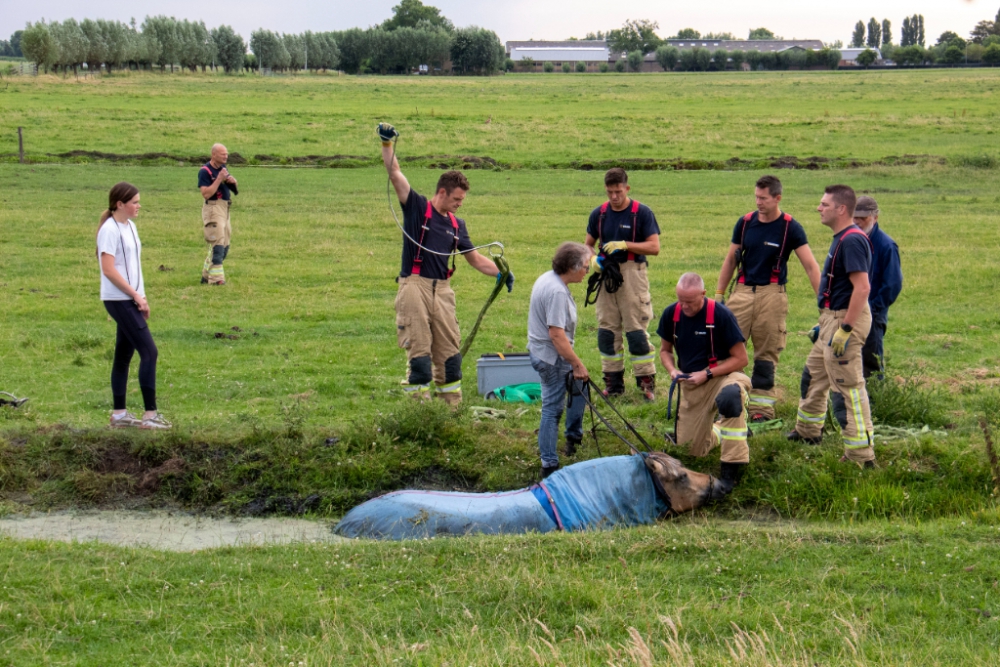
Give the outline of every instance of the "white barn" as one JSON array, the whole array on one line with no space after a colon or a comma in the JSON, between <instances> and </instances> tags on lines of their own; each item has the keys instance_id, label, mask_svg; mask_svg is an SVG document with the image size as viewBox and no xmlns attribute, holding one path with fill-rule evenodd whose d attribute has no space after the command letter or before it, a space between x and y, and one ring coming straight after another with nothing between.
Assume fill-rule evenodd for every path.
<instances>
[{"instance_id":1,"label":"white barn","mask_svg":"<svg viewBox=\"0 0 1000 667\"><path fill-rule=\"evenodd\" d=\"M575 68L577 62L585 63L588 71L597 71L599 63L609 63L609 53L606 41L573 40L553 42L547 41L532 41L506 42L507 56L515 62L515 66L520 70L522 61L527 58L534 62L534 69L539 72L545 62L552 62L555 67L560 68L564 62Z\"/></svg>"}]
</instances>

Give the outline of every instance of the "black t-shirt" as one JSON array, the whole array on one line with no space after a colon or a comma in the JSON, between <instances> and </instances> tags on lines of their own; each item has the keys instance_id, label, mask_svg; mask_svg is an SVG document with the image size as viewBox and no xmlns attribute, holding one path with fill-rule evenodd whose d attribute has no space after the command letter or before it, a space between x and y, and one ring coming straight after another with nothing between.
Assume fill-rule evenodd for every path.
<instances>
[{"instance_id":1,"label":"black t-shirt","mask_svg":"<svg viewBox=\"0 0 1000 667\"><path fill-rule=\"evenodd\" d=\"M455 240L454 229L449 216L441 214L431 206L431 217L427 232L423 232L428 200L411 188L407 202L402 205L404 229L408 235L417 241L421 241L421 234L424 233L422 245L437 252L450 253L455 250ZM447 279L451 258L420 251L421 260L420 277L441 280ZM400 277L408 277L412 274L413 261L416 256L418 249L415 243L404 237L403 244ZM459 238L458 249L464 251L473 248L464 220L457 218L459 229Z\"/></svg>"},{"instance_id":2,"label":"black t-shirt","mask_svg":"<svg viewBox=\"0 0 1000 667\"><path fill-rule=\"evenodd\" d=\"M211 163L207 163L199 169L198 182L199 187L210 187L214 182L223 167L218 168L214 168ZM223 180L219 186L214 195L208 198L208 200L218 200L231 201L232 188Z\"/></svg>"},{"instance_id":3,"label":"black t-shirt","mask_svg":"<svg viewBox=\"0 0 1000 667\"><path fill-rule=\"evenodd\" d=\"M679 307L678 303L671 304L663 311L657 331L660 338L673 344L677 357L677 366L682 372L691 373L703 370L708 367L713 347L718 363L730 357L730 350L735 344L745 341L735 317L729 309L717 302L715 306L715 326L711 336L707 327L707 299L706 304L695 317L687 317L682 311L675 341L674 336L674 310Z\"/></svg>"},{"instance_id":4,"label":"black t-shirt","mask_svg":"<svg viewBox=\"0 0 1000 667\"><path fill-rule=\"evenodd\" d=\"M740 218L735 225L731 243L740 245L742 241L744 283L752 286L770 284L772 271L777 262L779 250L785 245L781 255L779 284L787 284L787 261L794 250L808 243L806 234L800 223L793 219L786 223L783 214L776 220L769 223L760 223L758 212L754 212L751 219L745 223L746 228L744 233L744 218ZM785 239L785 229L787 223L787 239Z\"/></svg>"},{"instance_id":5,"label":"black t-shirt","mask_svg":"<svg viewBox=\"0 0 1000 667\"><path fill-rule=\"evenodd\" d=\"M647 240L649 236L661 234L654 214L649 207L640 204L636 216L636 228L634 236L632 226L633 219L632 208L632 200L624 211L614 211L609 204L606 211L602 230L598 230L598 224L601 214L600 207L595 208L590 215L587 228L587 233L602 244L612 241L628 241L643 242ZM646 257L642 255L635 255L635 262L646 262Z\"/></svg>"},{"instance_id":6,"label":"black t-shirt","mask_svg":"<svg viewBox=\"0 0 1000 667\"><path fill-rule=\"evenodd\" d=\"M834 236L822 271L818 301L819 309L844 310L848 307L853 291L853 287L848 274L855 272L869 272L872 258L871 246L867 236L854 224ZM836 251L836 263L832 268L833 279L829 305L826 305L825 297L831 272L831 262ZM861 233L848 233L851 228Z\"/></svg>"}]
</instances>

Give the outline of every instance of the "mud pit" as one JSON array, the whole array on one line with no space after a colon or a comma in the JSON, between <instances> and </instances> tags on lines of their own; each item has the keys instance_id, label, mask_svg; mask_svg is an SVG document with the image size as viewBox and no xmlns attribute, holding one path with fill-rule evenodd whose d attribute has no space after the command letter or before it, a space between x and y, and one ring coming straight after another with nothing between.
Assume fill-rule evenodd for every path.
<instances>
[{"instance_id":1,"label":"mud pit","mask_svg":"<svg viewBox=\"0 0 1000 667\"><path fill-rule=\"evenodd\" d=\"M201 517L167 512L105 511L78 511L0 518L0 535L16 538L74 542L94 541L124 547L146 547L167 551L193 551L229 546L258 546L297 543L312 543L345 541L331 533L330 522L283 518L261 518L239 519Z\"/></svg>"}]
</instances>

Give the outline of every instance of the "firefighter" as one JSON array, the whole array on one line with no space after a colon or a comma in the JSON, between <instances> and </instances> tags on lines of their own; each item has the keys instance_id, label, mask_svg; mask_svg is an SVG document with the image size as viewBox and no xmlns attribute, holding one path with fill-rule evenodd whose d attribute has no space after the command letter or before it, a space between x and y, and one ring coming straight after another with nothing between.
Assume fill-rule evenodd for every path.
<instances>
[{"instance_id":1,"label":"firefighter","mask_svg":"<svg viewBox=\"0 0 1000 667\"><path fill-rule=\"evenodd\" d=\"M866 380L874 374L878 380L884 379L884 349L883 340L886 333L889 307L895 302L901 290L903 281L898 247L895 241L879 227L879 209L876 200L869 196L861 196L858 200L854 215L854 223L866 233L871 241L873 254L871 269L869 274L870 282L869 306L872 314L872 326L862 351L863 374Z\"/></svg>"},{"instance_id":2,"label":"firefighter","mask_svg":"<svg viewBox=\"0 0 1000 667\"><path fill-rule=\"evenodd\" d=\"M853 461L866 468L874 468L873 430L868 397L862 371L861 352L871 327L872 319L868 302L869 290L869 272L872 260L871 242L853 220L857 199L853 189L845 185L827 186L818 208L822 223L833 231L833 240L823 268L818 299L820 311L819 323L810 336L814 343L802 372L801 391L796 428L787 435L789 440L819 445L827 408L827 393L832 390L835 414L841 426L845 451L842 461Z\"/></svg>"},{"instance_id":3,"label":"firefighter","mask_svg":"<svg viewBox=\"0 0 1000 667\"><path fill-rule=\"evenodd\" d=\"M503 277L491 260L475 251L463 220L453 215L463 203L470 186L465 175L457 171L448 171L440 176L433 198L427 199L411 188L396 159L392 141L398 134L392 125L381 123L376 130L381 140L384 164L403 211L405 236L403 243L401 268L395 305L398 345L407 351L408 377L402 384L405 392L415 398L428 398L432 378L437 397L454 406L461 403L462 358L460 352L460 335L456 312L455 294L450 285L450 279L455 269L455 254L462 254L471 267L498 281ZM505 281L509 293L512 289L515 276L511 272Z\"/></svg>"},{"instance_id":4,"label":"firefighter","mask_svg":"<svg viewBox=\"0 0 1000 667\"><path fill-rule=\"evenodd\" d=\"M590 267L599 272L611 262L621 277L621 285L614 291L608 289L608 281L598 294L595 306L598 323L598 346L601 357L606 396L624 395L624 348L626 343L636 383L647 401L655 401L655 351L650 342L647 330L653 315L647 272L647 256L654 256L660 253L659 229L655 216L650 208L630 198L627 173L622 168L612 168L606 172L604 180L608 201L593 210L589 218L585 243L595 251Z\"/></svg>"},{"instance_id":5,"label":"firefighter","mask_svg":"<svg viewBox=\"0 0 1000 667\"><path fill-rule=\"evenodd\" d=\"M697 273L684 273L676 287L678 301L663 311L657 332L660 337L660 361L681 388L681 400L676 423L676 441L678 445L687 445L692 456L703 457L718 445L721 449L721 466L720 479L727 494L738 483L749 461L746 405L752 381L741 372L748 362L745 340L734 314L722 304L707 298L703 279Z\"/></svg>"},{"instance_id":6,"label":"firefighter","mask_svg":"<svg viewBox=\"0 0 1000 667\"><path fill-rule=\"evenodd\" d=\"M751 422L764 422L775 418L775 405L778 394L776 387L776 367L786 343L786 322L788 307L786 288L789 256L794 251L809 278L814 294L818 292L820 277L819 267L808 244L806 234L800 223L780 209L782 185L779 179L766 174L756 182L755 194L757 210L740 217L734 228L730 248L722 266L716 289L715 300L726 305L736 317L743 335L753 345L753 361L749 407ZM725 300L725 290L736 271L737 279L729 298Z\"/></svg>"},{"instance_id":7,"label":"firefighter","mask_svg":"<svg viewBox=\"0 0 1000 667\"><path fill-rule=\"evenodd\" d=\"M198 183L203 199L202 216L204 238L209 247L207 256L203 263L201 283L219 286L226 285L223 263L228 254L232 232L230 217L231 195L238 194L238 181L227 171L228 151L224 145L216 144L211 148L211 160L199 169Z\"/></svg>"}]
</instances>

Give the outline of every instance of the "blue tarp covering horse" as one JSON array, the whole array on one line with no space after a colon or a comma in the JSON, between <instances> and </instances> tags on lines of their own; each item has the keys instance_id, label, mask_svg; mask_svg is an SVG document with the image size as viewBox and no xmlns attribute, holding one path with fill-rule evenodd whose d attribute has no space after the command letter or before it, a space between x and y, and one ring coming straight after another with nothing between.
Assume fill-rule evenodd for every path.
<instances>
[{"instance_id":1,"label":"blue tarp covering horse","mask_svg":"<svg viewBox=\"0 0 1000 667\"><path fill-rule=\"evenodd\" d=\"M659 452L644 457L637 455L599 458L578 463L557 471L542 482L525 489L500 493L467 493L407 490L390 493L364 503L348 512L334 530L341 536L396 540L474 534L510 534L534 531L542 533L557 530L575 531L650 524L670 512L680 513L696 507L718 494L718 479L688 471L676 460Z\"/></svg>"}]
</instances>

